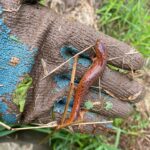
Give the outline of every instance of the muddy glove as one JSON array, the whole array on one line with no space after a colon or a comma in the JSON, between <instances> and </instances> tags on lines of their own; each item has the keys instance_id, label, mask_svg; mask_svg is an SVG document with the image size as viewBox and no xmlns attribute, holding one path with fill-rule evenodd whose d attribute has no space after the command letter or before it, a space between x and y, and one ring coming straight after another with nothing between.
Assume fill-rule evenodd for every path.
<instances>
[{"instance_id":1,"label":"muddy glove","mask_svg":"<svg viewBox=\"0 0 150 150\"><path fill-rule=\"evenodd\" d=\"M92 45L95 45L96 39L101 39L105 45L108 51L108 65L105 69L100 84L103 93L99 94L99 80L94 84L88 92L81 106L80 117L81 120L91 122L98 121L102 121L109 117L128 117L133 111L133 104L141 100L144 94L144 87L123 73L113 70L114 66L127 70L136 70L141 68L143 64L143 57L128 45L82 24L67 20L62 16L60 16L49 10L37 4L33 5L20 4L9 0L1 0L0 5L0 57L1 66L0 69L0 114L3 121L7 123L29 123L34 122L47 123L53 120L59 120L61 119L69 89L73 60L61 67L50 75L43 79L41 79L50 73L51 71L59 66L68 59L77 53ZM78 60L75 84L77 86L80 80L92 63L92 58L95 54L91 47L91 49L80 55ZM93 132L97 133L101 130L99 125L87 125L84 127L74 127L81 132ZM71 111L72 101L69 106L68 113Z\"/></svg>"}]
</instances>

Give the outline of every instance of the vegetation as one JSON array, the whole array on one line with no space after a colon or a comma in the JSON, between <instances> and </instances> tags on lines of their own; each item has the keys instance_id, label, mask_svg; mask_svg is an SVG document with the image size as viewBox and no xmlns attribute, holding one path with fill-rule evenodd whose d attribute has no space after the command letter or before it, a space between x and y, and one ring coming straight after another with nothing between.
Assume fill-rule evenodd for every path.
<instances>
[{"instance_id":1,"label":"vegetation","mask_svg":"<svg viewBox=\"0 0 150 150\"><path fill-rule=\"evenodd\" d=\"M150 14L148 6L148 0L128 0L130 1L122 0L106 0L108 1L104 1L103 7L97 10L97 14L100 16L99 23L100 30L111 36L126 42L132 45L138 49L144 56L150 56Z\"/></svg>"}]
</instances>

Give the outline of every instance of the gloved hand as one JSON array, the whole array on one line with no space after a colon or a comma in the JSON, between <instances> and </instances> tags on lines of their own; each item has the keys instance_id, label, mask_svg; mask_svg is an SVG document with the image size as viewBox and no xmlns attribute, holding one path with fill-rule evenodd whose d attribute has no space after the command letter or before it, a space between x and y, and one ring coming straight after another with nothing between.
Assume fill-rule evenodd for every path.
<instances>
[{"instance_id":1,"label":"gloved hand","mask_svg":"<svg viewBox=\"0 0 150 150\"><path fill-rule=\"evenodd\" d=\"M72 68L73 60L68 63L49 76L42 80L45 75L57 67L75 54L91 45L95 45L96 39L101 39L104 43L108 51L108 64L128 70L136 70L141 68L143 64L143 59L141 55L135 51L135 49L126 44L82 24L68 20L37 4L33 5L20 4L15 1L5 0L1 0L0 5L0 56L1 67L0 68L0 114L2 120L8 123L25 123L38 122L46 123L55 119L60 120L62 116L66 98L68 94ZM110 66L107 66L103 74L100 85L102 88L103 93L99 96L99 81L90 89L84 100L81 107L80 116L83 121L93 122L94 121L102 121L109 117L128 117L133 111L133 104L141 100L144 95L144 87L138 83L133 79L129 78L126 74L112 70ZM88 69L92 62L91 58L94 56L94 51L91 49L82 54L78 59L76 78L75 83L77 84ZM19 85L26 79L27 73L31 76L33 81L30 89L26 88L27 94L24 111L20 113L20 108L21 98L16 102L16 92ZM73 127L81 132L92 132L99 133L101 129L99 125L87 125L83 128ZM71 110L72 104L71 102L68 111L69 112Z\"/></svg>"}]
</instances>

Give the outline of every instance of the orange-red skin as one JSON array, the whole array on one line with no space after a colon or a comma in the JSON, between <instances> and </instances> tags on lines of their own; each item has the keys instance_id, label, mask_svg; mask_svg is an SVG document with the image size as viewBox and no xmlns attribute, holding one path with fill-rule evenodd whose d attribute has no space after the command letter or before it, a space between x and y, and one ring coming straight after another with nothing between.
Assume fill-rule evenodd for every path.
<instances>
[{"instance_id":1,"label":"orange-red skin","mask_svg":"<svg viewBox=\"0 0 150 150\"><path fill-rule=\"evenodd\" d=\"M107 53L106 49L103 44L100 40L97 40L95 47L96 58L95 59L93 63L84 75L80 81L77 87L74 98L74 102L73 106L69 119L67 119L64 123L69 125L70 124L76 119L79 114L80 109L80 105L83 100L89 89L95 81L102 77L103 72L106 65L107 59Z\"/></svg>"}]
</instances>

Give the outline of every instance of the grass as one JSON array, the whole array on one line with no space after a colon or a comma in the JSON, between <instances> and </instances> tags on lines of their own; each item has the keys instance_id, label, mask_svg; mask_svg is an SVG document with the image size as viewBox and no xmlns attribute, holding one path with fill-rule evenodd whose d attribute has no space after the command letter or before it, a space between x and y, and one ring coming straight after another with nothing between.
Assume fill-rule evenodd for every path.
<instances>
[{"instance_id":1,"label":"grass","mask_svg":"<svg viewBox=\"0 0 150 150\"><path fill-rule=\"evenodd\" d=\"M109 144L108 145L107 139L101 136L95 136L83 134L72 133L74 134L61 130L63 131L57 132L50 138L49 142L53 149L60 150L64 149L68 150L73 149L80 149L89 150L93 149L102 150L118 150L115 148L116 147Z\"/></svg>"},{"instance_id":2,"label":"grass","mask_svg":"<svg viewBox=\"0 0 150 150\"><path fill-rule=\"evenodd\" d=\"M130 1L122 0L106 0L108 1L104 1L103 7L97 10L97 14L100 16L99 19L99 26L100 30L109 35L116 38L126 42L132 45L138 49L144 56L149 57L150 55L150 14L148 6L148 0L128 0Z\"/></svg>"},{"instance_id":3,"label":"grass","mask_svg":"<svg viewBox=\"0 0 150 150\"><path fill-rule=\"evenodd\" d=\"M54 134L50 137L48 141L50 146L53 150L63 150L80 149L89 150L93 149L100 150L118 150L115 146L116 142L114 145L109 144L106 138L107 137L101 136L96 136L85 134L76 133L72 133L69 131L65 129L60 130L62 131L56 132L53 133L53 129L51 130L47 128L48 129L34 129L35 131L45 133L49 135L52 133ZM11 134L15 132L16 131L11 131L7 130L3 127L0 127L0 137L3 137ZM117 141L119 140L118 138Z\"/></svg>"},{"instance_id":4,"label":"grass","mask_svg":"<svg viewBox=\"0 0 150 150\"><path fill-rule=\"evenodd\" d=\"M97 13L99 17L99 28L104 32L109 35L126 42L134 46L146 57L150 57L150 18L149 9L147 8L148 0L128 0L130 1L124 0L104 0L103 7L97 10ZM128 121L116 118L113 124L115 126L114 129L116 131L116 135L110 136L104 135L106 136L100 135L96 136L76 133L72 133L66 130L62 130L53 134L49 139L49 143L53 150L64 150L79 149L89 150L93 149L98 150L118 150L121 146L121 138L125 136L124 140L130 140L130 138L134 138L143 135L140 131L146 129L149 124L149 120L143 119L140 113L136 112ZM9 131L0 126L0 137L6 136L6 135L14 133L14 131ZM38 132L43 132L49 135L52 131L49 129L34 129ZM41 4L44 4L45 0L42 0Z\"/></svg>"}]
</instances>

